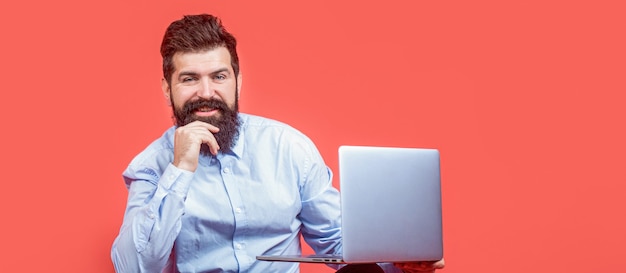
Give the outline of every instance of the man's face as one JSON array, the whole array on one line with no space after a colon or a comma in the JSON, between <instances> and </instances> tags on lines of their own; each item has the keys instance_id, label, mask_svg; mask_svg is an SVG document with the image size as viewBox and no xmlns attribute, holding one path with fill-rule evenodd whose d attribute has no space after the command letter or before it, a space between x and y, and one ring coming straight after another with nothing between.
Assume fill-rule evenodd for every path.
<instances>
[{"instance_id":1,"label":"man's face","mask_svg":"<svg viewBox=\"0 0 626 273\"><path fill-rule=\"evenodd\" d=\"M221 129L215 136L221 148L225 151L231 148L237 136L239 123L237 118L238 106L238 89L241 84L241 77L236 77L231 65L230 55L226 47L219 47L212 50L188 53L176 53L172 60L175 68L169 85L165 79L162 84L164 94L171 102L177 126L183 126L196 120L207 122Z\"/></svg>"}]
</instances>

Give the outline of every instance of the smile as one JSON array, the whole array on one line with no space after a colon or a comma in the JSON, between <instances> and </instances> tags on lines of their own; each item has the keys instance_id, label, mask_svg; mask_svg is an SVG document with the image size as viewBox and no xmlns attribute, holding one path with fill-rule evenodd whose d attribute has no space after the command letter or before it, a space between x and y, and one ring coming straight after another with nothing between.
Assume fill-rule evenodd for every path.
<instances>
[{"instance_id":1,"label":"smile","mask_svg":"<svg viewBox=\"0 0 626 273\"><path fill-rule=\"evenodd\" d=\"M196 115L199 116L211 116L215 114L219 111L219 109L206 107L199 107L195 112Z\"/></svg>"}]
</instances>

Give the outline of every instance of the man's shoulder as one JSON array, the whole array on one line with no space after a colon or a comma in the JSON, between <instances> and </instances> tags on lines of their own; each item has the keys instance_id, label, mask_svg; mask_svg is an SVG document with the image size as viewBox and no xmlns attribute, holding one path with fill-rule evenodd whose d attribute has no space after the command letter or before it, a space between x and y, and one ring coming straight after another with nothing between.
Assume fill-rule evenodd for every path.
<instances>
[{"instance_id":1,"label":"man's shoulder","mask_svg":"<svg viewBox=\"0 0 626 273\"><path fill-rule=\"evenodd\" d=\"M240 113L240 117L242 121L242 128L245 134L279 134L281 135L286 134L295 137L300 137L307 138L302 132L288 124L287 123L270 118L255 115Z\"/></svg>"},{"instance_id":2,"label":"man's shoulder","mask_svg":"<svg viewBox=\"0 0 626 273\"><path fill-rule=\"evenodd\" d=\"M306 135L299 130L286 123L269 118L246 114L240 114L242 122L242 128L240 137L240 141L245 142L244 146L255 147L256 151L264 148L269 149L275 152L280 151L285 152L289 151L294 152L298 151L308 155L316 153L317 149L313 141Z\"/></svg>"},{"instance_id":3,"label":"man's shoulder","mask_svg":"<svg viewBox=\"0 0 626 273\"><path fill-rule=\"evenodd\" d=\"M273 132L277 133L294 132L292 133L302 134L297 129L286 123L270 118L255 115L240 113L240 118L242 121L242 130L249 134L252 133L269 133Z\"/></svg>"},{"instance_id":4,"label":"man's shoulder","mask_svg":"<svg viewBox=\"0 0 626 273\"><path fill-rule=\"evenodd\" d=\"M274 126L283 127L287 127L291 128L292 127L283 122L270 118L251 114L243 113L239 113L239 116L242 121L242 123L244 127L249 126L255 127Z\"/></svg>"}]
</instances>

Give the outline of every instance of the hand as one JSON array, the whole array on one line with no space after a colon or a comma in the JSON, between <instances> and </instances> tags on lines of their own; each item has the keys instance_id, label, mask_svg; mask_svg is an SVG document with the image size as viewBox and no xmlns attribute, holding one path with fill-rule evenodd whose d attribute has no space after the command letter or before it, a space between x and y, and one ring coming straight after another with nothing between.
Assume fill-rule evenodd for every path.
<instances>
[{"instance_id":1,"label":"hand","mask_svg":"<svg viewBox=\"0 0 626 273\"><path fill-rule=\"evenodd\" d=\"M194 172L197 168L200 151L200 148L203 143L209 145L209 151L215 156L220 148L213 134L219 132L220 129L208 123L200 121L194 121L184 126L178 127L176 130L174 138L174 156L173 165L179 168Z\"/></svg>"},{"instance_id":2,"label":"hand","mask_svg":"<svg viewBox=\"0 0 626 273\"><path fill-rule=\"evenodd\" d=\"M421 262L399 263L394 263L394 267L395 266L400 269L404 272L406 273L427 272L433 272L437 269L442 269L445 267L445 263L444 259L441 259L441 260L433 262Z\"/></svg>"}]
</instances>

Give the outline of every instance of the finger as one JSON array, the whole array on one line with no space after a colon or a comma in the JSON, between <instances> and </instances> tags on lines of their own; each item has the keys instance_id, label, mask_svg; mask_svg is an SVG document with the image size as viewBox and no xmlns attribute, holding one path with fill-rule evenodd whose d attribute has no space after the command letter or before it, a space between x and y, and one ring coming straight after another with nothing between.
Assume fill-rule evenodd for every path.
<instances>
[{"instance_id":1,"label":"finger","mask_svg":"<svg viewBox=\"0 0 626 273\"><path fill-rule=\"evenodd\" d=\"M412 272L432 272L437 269L441 269L445 267L445 263L443 259L435 262L431 261L414 262L400 263L394 263L394 267L395 266L405 271Z\"/></svg>"},{"instance_id":2,"label":"finger","mask_svg":"<svg viewBox=\"0 0 626 273\"><path fill-rule=\"evenodd\" d=\"M209 148L210 153L214 155L218 155L217 154L220 149L218 142L212 134L209 134L209 135L203 138L202 139L202 143L206 144Z\"/></svg>"},{"instance_id":3,"label":"finger","mask_svg":"<svg viewBox=\"0 0 626 273\"><path fill-rule=\"evenodd\" d=\"M220 129L217 127L209 123L197 120L185 125L185 127L192 128L204 128L208 130L213 133L215 133L219 132Z\"/></svg>"},{"instance_id":4,"label":"finger","mask_svg":"<svg viewBox=\"0 0 626 273\"><path fill-rule=\"evenodd\" d=\"M209 148L210 154L216 155L220 148L218 143L213 133L216 133L220 130L216 127L207 123L199 122L192 122L184 127L179 128L181 134L186 136L186 138L192 141L198 143L195 145L206 144ZM216 132L209 131L211 130Z\"/></svg>"},{"instance_id":5,"label":"finger","mask_svg":"<svg viewBox=\"0 0 626 273\"><path fill-rule=\"evenodd\" d=\"M209 151L215 155L220 148L212 132L209 131L207 126L198 124L196 124L183 127L181 127L176 130L175 141L175 146L183 148L184 151L190 148L196 152L200 151L200 147L203 143L209 146Z\"/></svg>"},{"instance_id":6,"label":"finger","mask_svg":"<svg viewBox=\"0 0 626 273\"><path fill-rule=\"evenodd\" d=\"M443 269L445 266L445 261L442 257L442 259L434 263L434 265L433 265L435 269Z\"/></svg>"}]
</instances>

